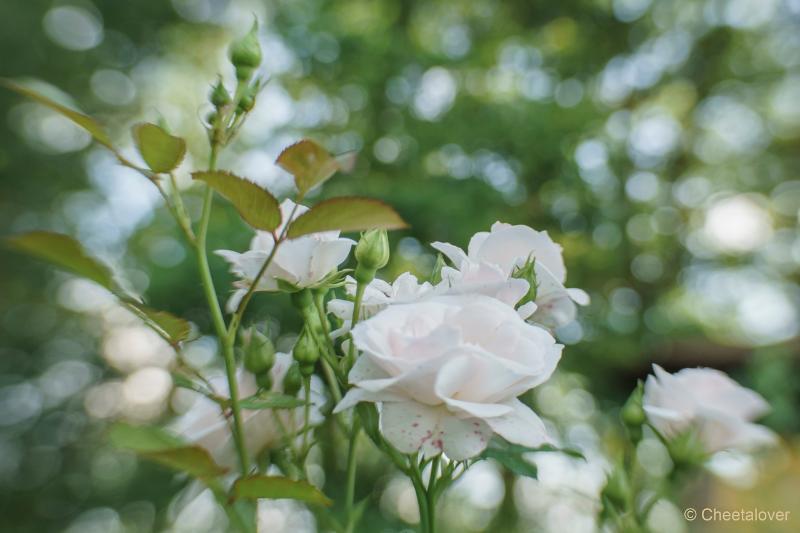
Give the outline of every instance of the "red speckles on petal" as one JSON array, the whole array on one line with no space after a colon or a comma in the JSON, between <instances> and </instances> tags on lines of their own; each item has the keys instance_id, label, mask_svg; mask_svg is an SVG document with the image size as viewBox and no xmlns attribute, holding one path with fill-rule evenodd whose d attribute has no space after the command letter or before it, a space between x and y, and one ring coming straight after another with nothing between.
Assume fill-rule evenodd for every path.
<instances>
[{"instance_id":1,"label":"red speckles on petal","mask_svg":"<svg viewBox=\"0 0 800 533\"><path fill-rule=\"evenodd\" d=\"M414 422L413 424L412 422L412 427L416 427L415 428L419 426L419 423L418 422Z\"/></svg>"},{"instance_id":2,"label":"red speckles on petal","mask_svg":"<svg viewBox=\"0 0 800 533\"><path fill-rule=\"evenodd\" d=\"M443 448L443 442L441 439L437 439L432 443L437 449L442 450Z\"/></svg>"}]
</instances>

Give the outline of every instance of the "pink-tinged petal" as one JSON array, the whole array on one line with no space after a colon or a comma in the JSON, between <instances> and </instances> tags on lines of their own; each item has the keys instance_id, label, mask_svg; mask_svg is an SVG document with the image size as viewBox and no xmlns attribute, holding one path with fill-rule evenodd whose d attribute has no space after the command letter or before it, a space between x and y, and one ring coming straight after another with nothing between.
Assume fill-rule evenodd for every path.
<instances>
[{"instance_id":1,"label":"pink-tinged petal","mask_svg":"<svg viewBox=\"0 0 800 533\"><path fill-rule=\"evenodd\" d=\"M457 268L467 259L467 256L462 249L448 243L440 242L433 242L430 246L440 252L451 261L453 265Z\"/></svg>"},{"instance_id":2,"label":"pink-tinged petal","mask_svg":"<svg viewBox=\"0 0 800 533\"><path fill-rule=\"evenodd\" d=\"M315 282L320 280L330 273L346 260L355 241L348 239L337 239L335 240L319 242L312 254L310 269L310 282Z\"/></svg>"},{"instance_id":3,"label":"pink-tinged petal","mask_svg":"<svg viewBox=\"0 0 800 533\"><path fill-rule=\"evenodd\" d=\"M374 363L369 356L361 355L363 356L358 357L348 375L348 382L352 384L357 384L366 380L385 379L391 376L382 368Z\"/></svg>"},{"instance_id":4,"label":"pink-tinged petal","mask_svg":"<svg viewBox=\"0 0 800 533\"><path fill-rule=\"evenodd\" d=\"M585 291L581 289L575 288L567 288L566 290L570 298L576 303L581 306L586 306L590 304L591 300L589 294Z\"/></svg>"},{"instance_id":5,"label":"pink-tinged petal","mask_svg":"<svg viewBox=\"0 0 800 533\"><path fill-rule=\"evenodd\" d=\"M536 312L537 308L537 303L530 301L532 302L528 302L517 308L517 312L520 317L524 320L526 320L532 316Z\"/></svg>"},{"instance_id":6,"label":"pink-tinged petal","mask_svg":"<svg viewBox=\"0 0 800 533\"><path fill-rule=\"evenodd\" d=\"M439 426L440 421L447 413L443 407L432 407L412 401L405 401L401 402L386 402L382 404L380 415L380 430L384 437L399 451L403 453L412 453L421 450L428 455L434 455L442 451L444 444L442 439L443 435Z\"/></svg>"},{"instance_id":7,"label":"pink-tinged petal","mask_svg":"<svg viewBox=\"0 0 800 533\"><path fill-rule=\"evenodd\" d=\"M226 312L231 313L235 313L247 292L247 289L236 289L231 295L226 303Z\"/></svg>"},{"instance_id":8,"label":"pink-tinged petal","mask_svg":"<svg viewBox=\"0 0 800 533\"><path fill-rule=\"evenodd\" d=\"M485 261L499 265L509 276L515 266L522 266L530 257L544 265L554 274L558 281L563 282L566 276L566 269L563 262L561 247L552 241L547 232L538 232L527 226L521 225L510 226L504 225L492 229L491 233L475 251L470 253L470 259L478 261Z\"/></svg>"},{"instance_id":9,"label":"pink-tinged petal","mask_svg":"<svg viewBox=\"0 0 800 533\"><path fill-rule=\"evenodd\" d=\"M465 460L479 455L487 446L492 434L492 430L484 421L477 418L471 418L463 419L452 416L445 416L440 423L444 452L451 460Z\"/></svg>"},{"instance_id":10,"label":"pink-tinged petal","mask_svg":"<svg viewBox=\"0 0 800 533\"><path fill-rule=\"evenodd\" d=\"M543 422L534 411L517 399L512 399L505 403L513 409L512 413L499 417L485 419L493 431L510 442L526 446L534 447L553 442L547 431Z\"/></svg>"},{"instance_id":11,"label":"pink-tinged petal","mask_svg":"<svg viewBox=\"0 0 800 533\"><path fill-rule=\"evenodd\" d=\"M494 382L489 388L496 384L496 379L510 378L512 382L518 380L518 376L510 376L506 373L497 373L492 366L484 364L479 358L468 355L453 357L442 366L436 378L434 387L437 397L447 405L449 411L466 416L482 418L502 416L510 413L512 409L506 405L480 402L481 396L480 392L469 386L470 381L478 381L478 387L487 380ZM481 376L479 380L474 379L477 373ZM468 401L473 398L479 401ZM465 399L459 399L455 396L459 396Z\"/></svg>"},{"instance_id":12,"label":"pink-tinged petal","mask_svg":"<svg viewBox=\"0 0 800 533\"><path fill-rule=\"evenodd\" d=\"M342 399L335 407L333 411L334 414L345 411L361 402L371 402L375 403L382 402L396 402L405 401L405 397L382 391L370 391L356 387L349 390Z\"/></svg>"},{"instance_id":13,"label":"pink-tinged petal","mask_svg":"<svg viewBox=\"0 0 800 533\"><path fill-rule=\"evenodd\" d=\"M471 238L468 244L467 255L472 258L477 257L480 249L484 244L486 240L490 235L490 232L476 232ZM496 222L492 227L492 231L495 231L495 228L500 229Z\"/></svg>"},{"instance_id":14,"label":"pink-tinged petal","mask_svg":"<svg viewBox=\"0 0 800 533\"><path fill-rule=\"evenodd\" d=\"M263 231L256 231L256 235L252 239L250 245L250 250L255 251L261 251L267 253L271 251L274 245L274 238L271 233Z\"/></svg>"}]
</instances>

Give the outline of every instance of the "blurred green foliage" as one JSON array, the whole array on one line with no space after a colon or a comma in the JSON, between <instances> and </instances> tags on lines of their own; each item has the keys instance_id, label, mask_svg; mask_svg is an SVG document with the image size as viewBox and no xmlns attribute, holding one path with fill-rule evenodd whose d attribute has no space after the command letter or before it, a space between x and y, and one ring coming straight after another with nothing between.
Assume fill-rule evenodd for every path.
<instances>
[{"instance_id":1,"label":"blurred green foliage","mask_svg":"<svg viewBox=\"0 0 800 533\"><path fill-rule=\"evenodd\" d=\"M260 18L268 82L240 139L220 163L280 194L287 194L288 176L272 163L282 147L304 136L314 137L335 152L360 151L355 171L326 184L324 196L358 193L383 199L397 208L412 228L392 235L394 253L386 277L409 269L426 276L436 259L425 243L436 240L465 245L470 235L500 220L548 230L564 245L570 286L586 288L593 298L579 322L558 333L568 345L563 368L582 374L601 405L619 405L652 360L670 367L707 365L724 368L766 395L775 409L769 424L788 435L800 429L797 406L800 240L798 236L800 111L800 4L791 0L686 0L653 3L648 0L499 1L303 0L73 1L0 2L0 76L43 80L75 98L74 103L109 126L116 143L132 152L131 125L142 120L162 121L189 141L189 155L179 174L188 185L188 170L204 167L207 155L201 125L207 94L224 64L225 42L248 31L254 13ZM100 423L85 413L84 392L96 382L125 379L125 370L104 364L104 329L81 309L81 297L64 289L69 278L4 250L0 264L0 509L4 531L60 531L85 509L112 507L130 532L161 525L169 496L182 484L161 470L107 450ZM194 265L171 218L144 180L119 168L105 151L46 110L4 91L0 95L0 226L4 235L39 227L69 233L120 267L154 307L178 313L210 331ZM243 249L251 236L233 209L220 203L212 220L209 248ZM281 317L281 331L294 331L298 322L285 298L258 298L253 318ZM211 260L223 299L230 279L221 260ZM200 198L189 188L186 205L196 216ZM366 468L365 487L385 474Z\"/></svg>"}]
</instances>

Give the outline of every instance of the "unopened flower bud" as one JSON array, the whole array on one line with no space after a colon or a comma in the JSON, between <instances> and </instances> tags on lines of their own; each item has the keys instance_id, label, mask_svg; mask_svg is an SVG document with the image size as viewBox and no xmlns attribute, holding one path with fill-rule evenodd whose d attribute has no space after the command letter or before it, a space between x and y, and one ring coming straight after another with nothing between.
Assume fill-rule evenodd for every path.
<instances>
[{"instance_id":1,"label":"unopened flower bud","mask_svg":"<svg viewBox=\"0 0 800 533\"><path fill-rule=\"evenodd\" d=\"M251 328L243 333L244 366L250 372L257 375L266 374L272 367L275 361L275 349L271 340L265 335L254 328Z\"/></svg>"},{"instance_id":2,"label":"unopened flower bud","mask_svg":"<svg viewBox=\"0 0 800 533\"><path fill-rule=\"evenodd\" d=\"M303 378L300 372L299 365L294 361L289 367L283 381L283 393L294 397L301 388L303 384Z\"/></svg>"},{"instance_id":3,"label":"unopened flower bud","mask_svg":"<svg viewBox=\"0 0 800 533\"><path fill-rule=\"evenodd\" d=\"M694 429L690 429L668 440L667 444L667 448L671 458L676 468L687 469L700 466L708 459L708 455L702 442Z\"/></svg>"},{"instance_id":4,"label":"unopened flower bud","mask_svg":"<svg viewBox=\"0 0 800 533\"><path fill-rule=\"evenodd\" d=\"M259 387L263 389L270 390L273 384L272 377L269 371L256 375L256 382Z\"/></svg>"},{"instance_id":5,"label":"unopened flower bud","mask_svg":"<svg viewBox=\"0 0 800 533\"><path fill-rule=\"evenodd\" d=\"M248 112L252 110L255 104L255 99L258 87L254 85L255 86L248 87L246 91L242 96L238 103L237 108L237 113L243 114Z\"/></svg>"},{"instance_id":6,"label":"unopened flower bud","mask_svg":"<svg viewBox=\"0 0 800 533\"><path fill-rule=\"evenodd\" d=\"M257 22L254 22L252 29L241 39L231 44L230 49L230 59L235 68L237 77L241 82L250 79L254 71L261 64L262 58L262 53L258 39L258 27Z\"/></svg>"},{"instance_id":7,"label":"unopened flower bud","mask_svg":"<svg viewBox=\"0 0 800 533\"><path fill-rule=\"evenodd\" d=\"M355 256L358 263L355 273L356 280L362 283L368 283L374 279L376 271L384 267L389 262L390 251L387 231L380 229L374 229L363 233L355 249Z\"/></svg>"},{"instance_id":8,"label":"unopened flower bud","mask_svg":"<svg viewBox=\"0 0 800 533\"><path fill-rule=\"evenodd\" d=\"M305 376L309 376L313 373L315 365L320 356L318 348L311 333L308 328L304 328L297 340L293 350L293 355L294 359L298 364L301 375Z\"/></svg>"},{"instance_id":9,"label":"unopened flower bud","mask_svg":"<svg viewBox=\"0 0 800 533\"><path fill-rule=\"evenodd\" d=\"M626 509L630 500L631 490L625 471L622 465L617 465L609 474L605 486L602 491L602 500L608 500L616 509Z\"/></svg>"},{"instance_id":10,"label":"unopened flower bud","mask_svg":"<svg viewBox=\"0 0 800 533\"><path fill-rule=\"evenodd\" d=\"M529 283L529 287L528 291L522 299L518 303L520 306L530 302L535 302L537 296L538 286L537 278L535 270L535 259L530 256L522 266L515 266L512 273L512 277L518 279L523 279Z\"/></svg>"},{"instance_id":11,"label":"unopened flower bud","mask_svg":"<svg viewBox=\"0 0 800 533\"><path fill-rule=\"evenodd\" d=\"M223 107L231 102L231 97L227 90L224 86L221 78L211 91L210 99L211 103L217 108Z\"/></svg>"},{"instance_id":12,"label":"unopened flower bud","mask_svg":"<svg viewBox=\"0 0 800 533\"><path fill-rule=\"evenodd\" d=\"M620 415L623 422L628 429L631 436L635 443L641 440L642 434L641 426L646 422L646 414L643 408L643 383L639 381L636 388L631 394L622 409Z\"/></svg>"}]
</instances>

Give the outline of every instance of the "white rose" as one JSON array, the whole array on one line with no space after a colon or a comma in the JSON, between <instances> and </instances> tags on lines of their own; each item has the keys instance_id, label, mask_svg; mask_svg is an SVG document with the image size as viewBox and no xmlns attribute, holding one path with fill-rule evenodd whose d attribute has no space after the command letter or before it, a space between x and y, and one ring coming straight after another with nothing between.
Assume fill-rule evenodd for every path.
<instances>
[{"instance_id":1,"label":"white rose","mask_svg":"<svg viewBox=\"0 0 800 533\"><path fill-rule=\"evenodd\" d=\"M418 300L431 292L432 286L427 282L420 283L413 274L408 272L401 274L391 285L383 280L376 278L366 286L362 298L359 320L364 320L373 316L390 305L397 303L409 303ZM350 330L354 304L352 300L334 299L327 303L328 312L342 321L342 326L331 334L334 339L344 334ZM348 275L345 282L345 291L353 299L356 291L356 280Z\"/></svg>"},{"instance_id":2,"label":"white rose","mask_svg":"<svg viewBox=\"0 0 800 533\"><path fill-rule=\"evenodd\" d=\"M492 297L514 308L529 290L529 281L510 277L497 265L485 262L475 263L468 260L461 263L460 270L447 266L442 268L442 280L435 288L435 292L442 295L459 294L481 294ZM518 312L522 318L527 319L536 311L537 305L533 302L528 302L518 308Z\"/></svg>"},{"instance_id":3,"label":"white rose","mask_svg":"<svg viewBox=\"0 0 800 533\"><path fill-rule=\"evenodd\" d=\"M311 234L283 242L258 284L256 291L279 291L279 280L300 288L310 287L320 282L346 260L351 248L355 243L352 239L340 238L338 231ZM274 237L270 232L258 231L251 242L249 251L242 253L226 250L215 251L230 264L231 272L241 278L234 285L238 288L228 301L227 308L230 313L234 311L274 247ZM292 220L309 210L306 206L298 205L288 199L282 202L281 207L283 218L282 226L276 230L276 234L280 234L292 215Z\"/></svg>"},{"instance_id":4,"label":"white rose","mask_svg":"<svg viewBox=\"0 0 800 533\"><path fill-rule=\"evenodd\" d=\"M549 327L556 327L564 325L574 320L576 313L575 303L586 305L589 301L588 295L580 289L568 289L563 286L566 279L566 270L563 260L561 247L550 238L546 231L538 232L527 226L495 222L489 232L477 232L470 240L467 252L449 243L434 242L432 246L447 256L464 278L477 269L487 273L487 265L495 268L507 279L511 278L515 268L523 266L530 258L535 260L534 268L538 285L535 308L520 309L524 315L534 311L531 320Z\"/></svg>"},{"instance_id":5,"label":"white rose","mask_svg":"<svg viewBox=\"0 0 800 533\"><path fill-rule=\"evenodd\" d=\"M776 436L765 427L751 422L768 412L770 406L759 394L738 384L722 371L708 368L683 369L674 374L670 374L657 365L653 365L654 375L649 375L644 386L643 407L650 423L666 438L671 438L693 428L709 453L727 449L752 449L775 442Z\"/></svg>"},{"instance_id":6,"label":"white rose","mask_svg":"<svg viewBox=\"0 0 800 533\"><path fill-rule=\"evenodd\" d=\"M236 450L228 420L224 416L218 403L198 393L191 393L197 398L188 411L181 416L171 425L171 429L188 441L207 449L219 464L232 467L236 464ZM242 416L247 449L254 456L263 450L279 445L284 437L284 431L293 434L304 428L304 410L302 406L295 409L265 410L242 410ZM309 417L310 425L319 425L324 419L321 410L327 400L322 383L317 376L312 376L311 387L311 408ZM292 361L292 355L277 352L275 362L270 372L273 384L271 391L282 392L283 379ZM239 397L243 398L258 393L258 388L253 374L239 369L237 375ZM225 398L229 397L229 389L225 375L218 375L209 379L215 394ZM296 396L303 399L305 394L302 389Z\"/></svg>"},{"instance_id":7,"label":"white rose","mask_svg":"<svg viewBox=\"0 0 800 533\"><path fill-rule=\"evenodd\" d=\"M527 323L510 307L485 295L434 296L415 303L392 305L366 321L358 323L352 332L353 341L361 354L349 375L349 381L353 386L336 408L337 413L362 401L378 403L380 408L380 429L386 439L401 452L408 453L420 450L429 455L444 452L452 459L458 460L476 456L485 448L493 432L512 442L535 447L550 440L541 419L516 397L548 380L559 361L562 348L545 329Z\"/></svg>"}]
</instances>

